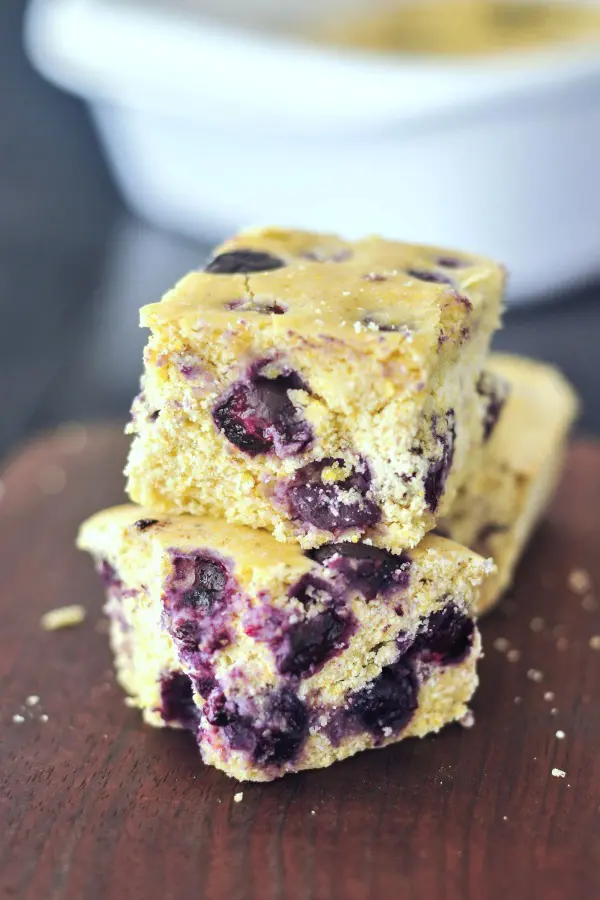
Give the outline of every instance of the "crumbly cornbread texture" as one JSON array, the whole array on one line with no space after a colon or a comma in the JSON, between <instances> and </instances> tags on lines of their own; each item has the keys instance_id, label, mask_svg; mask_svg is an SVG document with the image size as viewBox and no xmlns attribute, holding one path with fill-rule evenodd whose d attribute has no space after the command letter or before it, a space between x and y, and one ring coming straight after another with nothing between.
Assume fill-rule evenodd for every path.
<instances>
[{"instance_id":1,"label":"crumbly cornbread texture","mask_svg":"<svg viewBox=\"0 0 600 900\"><path fill-rule=\"evenodd\" d=\"M449 515L439 523L441 532L485 555L493 557L497 570L485 583L479 596L477 612L481 614L492 606L512 581L515 569L530 536L553 494L562 468L566 440L578 409L577 397L565 378L553 367L533 360L502 354L492 354L487 364L487 384L492 379L494 397L503 396L498 381L505 381L507 398L502 408L493 414L498 420L480 457L475 457L473 470L459 491Z\"/></svg>"},{"instance_id":2,"label":"crumbly cornbread texture","mask_svg":"<svg viewBox=\"0 0 600 900\"><path fill-rule=\"evenodd\" d=\"M477 683L476 666L481 644L472 614L481 584L492 570L492 563L441 537L429 536L412 551L395 555L361 542L326 546L305 553L296 545L280 545L267 532L229 525L225 521L187 516L163 518L132 505L99 513L81 527L79 546L93 554L106 584L120 681L154 724L175 722L195 730L203 760L242 780L271 780L289 772L328 765L366 748L383 746L408 736L422 736L462 717Z\"/></svg>"},{"instance_id":3,"label":"crumbly cornbread texture","mask_svg":"<svg viewBox=\"0 0 600 900\"><path fill-rule=\"evenodd\" d=\"M455 252L370 238L352 243L333 236L274 229L247 231L221 247L204 271L190 273L161 302L142 309L141 323L151 329L141 393L134 403L131 430L135 434L127 469L130 498L156 511L219 516L231 522L267 529L280 541L298 543L304 548L366 537L391 550L414 547L451 506L468 461L482 440L481 399L476 390L492 331L498 326L504 278L502 267L485 259Z\"/></svg>"}]
</instances>

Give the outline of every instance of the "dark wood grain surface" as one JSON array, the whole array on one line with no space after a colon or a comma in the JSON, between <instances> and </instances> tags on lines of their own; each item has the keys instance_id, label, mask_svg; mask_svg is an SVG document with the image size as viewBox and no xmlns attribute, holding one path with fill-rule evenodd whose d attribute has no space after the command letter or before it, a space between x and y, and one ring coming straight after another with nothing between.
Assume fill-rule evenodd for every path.
<instances>
[{"instance_id":1,"label":"dark wood grain surface","mask_svg":"<svg viewBox=\"0 0 600 900\"><path fill-rule=\"evenodd\" d=\"M594 608L594 589L579 594L568 585L573 569L588 571L600 601L600 445L579 442L572 447L563 484L521 567L512 597L482 625L487 649L481 668L482 685L474 704L477 725L469 731L454 725L437 737L359 756L327 770L294 776L270 785L239 785L200 763L192 739L183 733L151 730L125 702L114 680L101 617L102 592L89 560L72 548L78 522L96 509L121 500L124 440L114 428L40 438L11 460L1 477L0 522L0 897L15 900L349 900L400 898L415 900L591 899L600 895L600 652L590 647L590 637L600 634L600 611ZM39 617L47 609L79 601L89 610L85 623L75 629L49 633L40 630ZM505 637L521 657L512 663L492 643ZM38 706L25 705L29 695L40 695ZM553 766L566 772L565 778L551 776Z\"/></svg>"}]
</instances>

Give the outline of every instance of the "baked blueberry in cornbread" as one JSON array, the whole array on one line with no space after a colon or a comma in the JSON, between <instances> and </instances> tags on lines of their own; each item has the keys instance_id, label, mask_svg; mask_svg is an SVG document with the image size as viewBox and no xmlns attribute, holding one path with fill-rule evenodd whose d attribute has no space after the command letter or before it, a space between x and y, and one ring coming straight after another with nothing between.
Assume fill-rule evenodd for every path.
<instances>
[{"instance_id":1,"label":"baked blueberry in cornbread","mask_svg":"<svg viewBox=\"0 0 600 900\"><path fill-rule=\"evenodd\" d=\"M130 429L135 435L127 468L129 496L155 513L206 515L270 531L279 541L297 543L305 549L362 539L393 551L413 548L450 508L474 450L482 444L486 425L481 416L480 380L491 334L499 322L504 276L502 267L481 257L373 238L352 242L334 236L269 228L244 232L220 247L204 270L188 274L162 301L142 309L141 323L150 328L141 393L134 404Z\"/></svg>"},{"instance_id":2,"label":"baked blueberry in cornbread","mask_svg":"<svg viewBox=\"0 0 600 900\"><path fill-rule=\"evenodd\" d=\"M428 535L419 546L397 555L362 542L325 545L305 553L298 545L278 543L269 533L208 518L160 515L131 505L100 512L81 527L79 546L93 555L104 578L119 680L152 724L174 724L194 731L204 761L241 780L271 780L289 772L328 765L364 749L383 746L409 736L422 736L462 717L477 683L476 666L481 644L473 614L482 585L493 570L492 563L444 538Z\"/></svg>"}]
</instances>

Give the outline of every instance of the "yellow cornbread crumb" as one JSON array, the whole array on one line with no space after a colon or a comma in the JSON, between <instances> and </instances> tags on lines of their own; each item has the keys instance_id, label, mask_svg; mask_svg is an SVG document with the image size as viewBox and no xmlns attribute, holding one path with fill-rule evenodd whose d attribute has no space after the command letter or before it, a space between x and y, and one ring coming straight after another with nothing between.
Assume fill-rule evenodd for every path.
<instances>
[{"instance_id":1,"label":"yellow cornbread crumb","mask_svg":"<svg viewBox=\"0 0 600 900\"><path fill-rule=\"evenodd\" d=\"M86 615L86 611L83 606L77 604L73 604L51 610L43 614L40 620L40 624L43 630L47 631L51 631L78 626L85 620Z\"/></svg>"}]
</instances>

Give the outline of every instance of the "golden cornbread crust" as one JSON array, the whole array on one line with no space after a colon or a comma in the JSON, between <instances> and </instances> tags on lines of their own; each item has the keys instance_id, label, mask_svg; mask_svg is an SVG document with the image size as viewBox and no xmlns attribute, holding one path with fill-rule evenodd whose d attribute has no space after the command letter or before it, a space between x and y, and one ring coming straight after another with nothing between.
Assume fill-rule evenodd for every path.
<instances>
[{"instance_id":1,"label":"golden cornbread crust","mask_svg":"<svg viewBox=\"0 0 600 900\"><path fill-rule=\"evenodd\" d=\"M215 256L250 250L274 255L281 267L248 274L189 273L160 303L143 308L141 322L152 330L145 354L145 373L129 430L135 434L127 468L129 496L143 506L173 514L213 515L231 522L268 529L279 541L298 543L305 548L364 536L393 551L415 546L441 515L448 512L473 451L482 443L482 426L476 388L492 333L499 321L504 275L501 267L487 260L450 251L371 238L356 242L305 232L265 229L246 232L219 248ZM294 377L286 395L311 434L298 451L245 452L228 437L226 426L216 427L215 411L238 385L254 378L258 367L262 381ZM378 510L379 520L334 529L305 520L290 507L286 492L295 475L320 460L336 460L342 475L368 471L364 497L350 485L343 497L349 503L371 502ZM435 467L447 469L429 492L425 485Z\"/></svg>"}]
</instances>

